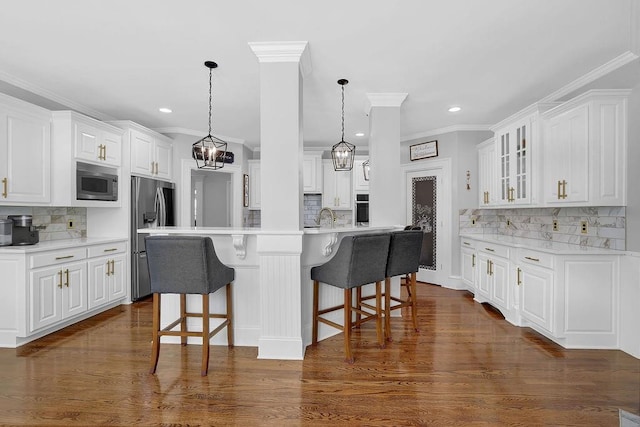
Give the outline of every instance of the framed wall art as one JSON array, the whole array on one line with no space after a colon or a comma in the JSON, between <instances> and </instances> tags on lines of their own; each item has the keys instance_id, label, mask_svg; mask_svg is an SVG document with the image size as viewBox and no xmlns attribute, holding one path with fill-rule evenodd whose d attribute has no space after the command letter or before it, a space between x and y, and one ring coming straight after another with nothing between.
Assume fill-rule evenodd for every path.
<instances>
[{"instance_id":1,"label":"framed wall art","mask_svg":"<svg viewBox=\"0 0 640 427\"><path fill-rule=\"evenodd\" d=\"M437 140L416 144L410 146L410 160L412 161L421 159L434 157L438 156Z\"/></svg>"}]
</instances>

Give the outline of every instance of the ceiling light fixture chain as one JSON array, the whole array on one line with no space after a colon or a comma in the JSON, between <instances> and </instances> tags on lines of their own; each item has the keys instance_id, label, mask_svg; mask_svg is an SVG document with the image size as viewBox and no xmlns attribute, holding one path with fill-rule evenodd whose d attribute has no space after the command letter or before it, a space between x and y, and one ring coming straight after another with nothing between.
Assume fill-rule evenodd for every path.
<instances>
[{"instance_id":1,"label":"ceiling light fixture chain","mask_svg":"<svg viewBox=\"0 0 640 427\"><path fill-rule=\"evenodd\" d=\"M211 135L212 131L212 125L211 127L212 119L212 67L209 67L209 129L208 134Z\"/></svg>"}]
</instances>

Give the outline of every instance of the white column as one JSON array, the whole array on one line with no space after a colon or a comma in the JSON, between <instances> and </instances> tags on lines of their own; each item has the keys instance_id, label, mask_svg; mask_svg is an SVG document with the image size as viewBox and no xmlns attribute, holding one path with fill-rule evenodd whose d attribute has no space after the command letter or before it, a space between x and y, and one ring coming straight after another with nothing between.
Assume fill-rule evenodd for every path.
<instances>
[{"instance_id":1,"label":"white column","mask_svg":"<svg viewBox=\"0 0 640 427\"><path fill-rule=\"evenodd\" d=\"M302 359L305 351L302 336L301 266L303 215L303 187L302 172L303 150L302 127L302 77L310 71L309 55L306 42L262 42L248 43L260 62L260 106L261 134L260 138L261 194L261 228L270 232L258 235L257 248L259 256L260 280L259 288L261 329L258 347L258 358L273 359Z\"/></svg>"},{"instance_id":2,"label":"white column","mask_svg":"<svg viewBox=\"0 0 640 427\"><path fill-rule=\"evenodd\" d=\"M402 225L406 222L405 213L405 208L402 204L402 192L404 188L400 167L400 108L407 95L406 93L369 93L367 96L370 104L368 108L369 122L369 139L370 173L369 188L370 226L385 226Z\"/></svg>"}]
</instances>

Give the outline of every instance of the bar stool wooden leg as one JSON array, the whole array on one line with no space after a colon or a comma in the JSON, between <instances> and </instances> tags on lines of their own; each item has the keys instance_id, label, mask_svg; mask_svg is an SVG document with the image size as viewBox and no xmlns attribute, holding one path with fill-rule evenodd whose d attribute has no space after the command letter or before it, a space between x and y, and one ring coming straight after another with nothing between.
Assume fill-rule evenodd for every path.
<instances>
[{"instance_id":1,"label":"bar stool wooden leg","mask_svg":"<svg viewBox=\"0 0 640 427\"><path fill-rule=\"evenodd\" d=\"M360 310L362 310L362 288L357 286L356 291L356 305L359 311L356 311L355 320L355 327L360 328L362 316Z\"/></svg>"},{"instance_id":2,"label":"bar stool wooden leg","mask_svg":"<svg viewBox=\"0 0 640 427\"><path fill-rule=\"evenodd\" d=\"M186 303L186 294L180 294L180 331L184 334L187 330L187 326ZM187 343L187 336L182 334L181 339L181 345L186 347Z\"/></svg>"},{"instance_id":3,"label":"bar stool wooden leg","mask_svg":"<svg viewBox=\"0 0 640 427\"><path fill-rule=\"evenodd\" d=\"M376 320L376 330L378 342L380 348L385 348L385 343L383 334L382 319L382 312L381 308L382 306L381 285L381 281L376 281Z\"/></svg>"},{"instance_id":4,"label":"bar stool wooden leg","mask_svg":"<svg viewBox=\"0 0 640 427\"><path fill-rule=\"evenodd\" d=\"M202 324L203 322L202 331L202 355L201 376L206 376L208 372L209 356L209 335L210 331L209 322L209 294L202 294Z\"/></svg>"},{"instance_id":5,"label":"bar stool wooden leg","mask_svg":"<svg viewBox=\"0 0 640 427\"><path fill-rule=\"evenodd\" d=\"M385 307L384 311L385 331L385 339L390 342L392 341L391 330L391 321L390 317L391 309L391 282L388 276L385 280Z\"/></svg>"},{"instance_id":6,"label":"bar stool wooden leg","mask_svg":"<svg viewBox=\"0 0 640 427\"><path fill-rule=\"evenodd\" d=\"M351 312L352 302L352 289L344 289L344 322L343 326L344 338L345 360L347 362L350 364L354 364L354 359L351 352L351 347L350 343L351 337L352 311Z\"/></svg>"},{"instance_id":7,"label":"bar stool wooden leg","mask_svg":"<svg viewBox=\"0 0 640 427\"><path fill-rule=\"evenodd\" d=\"M234 347L234 338L233 315L233 305L232 294L231 283L226 285L226 307L227 331L227 335L228 347Z\"/></svg>"},{"instance_id":8,"label":"bar stool wooden leg","mask_svg":"<svg viewBox=\"0 0 640 427\"><path fill-rule=\"evenodd\" d=\"M153 303L152 322L153 326L152 341L152 350L150 370L150 374L154 374L156 371L159 356L160 346L159 337L160 321L160 293L153 293Z\"/></svg>"},{"instance_id":9,"label":"bar stool wooden leg","mask_svg":"<svg viewBox=\"0 0 640 427\"><path fill-rule=\"evenodd\" d=\"M410 284L411 293L410 297L411 303L411 307L412 317L414 329L417 333L420 331L418 326L417 317L417 297L416 290L417 292L416 282L416 274L414 271L411 275L411 286Z\"/></svg>"},{"instance_id":10,"label":"bar stool wooden leg","mask_svg":"<svg viewBox=\"0 0 640 427\"><path fill-rule=\"evenodd\" d=\"M319 282L316 280L314 280L313 285L313 311L312 334L312 343L313 345L317 344L318 338L318 307L319 301L318 303L319 293Z\"/></svg>"}]
</instances>

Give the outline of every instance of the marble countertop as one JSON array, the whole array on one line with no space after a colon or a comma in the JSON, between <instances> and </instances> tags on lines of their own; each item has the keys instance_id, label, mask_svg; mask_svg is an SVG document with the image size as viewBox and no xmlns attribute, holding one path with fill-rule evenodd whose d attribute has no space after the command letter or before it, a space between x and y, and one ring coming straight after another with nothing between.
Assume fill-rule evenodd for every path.
<instances>
[{"instance_id":1,"label":"marble countertop","mask_svg":"<svg viewBox=\"0 0 640 427\"><path fill-rule=\"evenodd\" d=\"M0 253L24 254L45 251L70 248L78 246L84 246L98 244L127 241L128 239L120 237L95 237L91 238L65 239L59 240L41 241L34 245L10 246L4 246L0 247Z\"/></svg>"},{"instance_id":2,"label":"marble countertop","mask_svg":"<svg viewBox=\"0 0 640 427\"><path fill-rule=\"evenodd\" d=\"M318 234L364 232L373 231L380 231L393 229L397 228L392 226L382 227L360 227L312 228L305 228L302 230L265 230L260 228L250 227L233 228L227 227L182 227L172 226L170 227L144 228L136 230L138 233L151 234L189 234L212 235L258 235L281 234Z\"/></svg>"},{"instance_id":3,"label":"marble countertop","mask_svg":"<svg viewBox=\"0 0 640 427\"><path fill-rule=\"evenodd\" d=\"M572 255L576 254L587 255L624 255L628 252L605 248L589 247L565 243L524 238L504 235L492 234L460 234L460 238L474 240L489 243L499 244L512 247L529 249L547 253L562 255Z\"/></svg>"}]
</instances>

